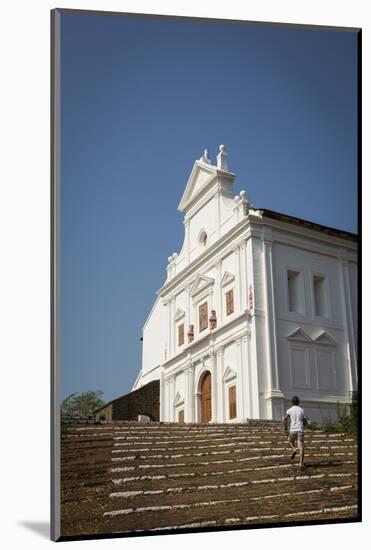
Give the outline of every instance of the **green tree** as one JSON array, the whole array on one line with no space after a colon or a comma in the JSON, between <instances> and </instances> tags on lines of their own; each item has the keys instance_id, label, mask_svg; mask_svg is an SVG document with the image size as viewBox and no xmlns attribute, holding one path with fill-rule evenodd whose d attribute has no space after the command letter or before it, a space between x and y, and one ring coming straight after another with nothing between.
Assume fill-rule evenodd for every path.
<instances>
[{"instance_id":1,"label":"green tree","mask_svg":"<svg viewBox=\"0 0 371 550\"><path fill-rule=\"evenodd\" d=\"M73 393L64 399L61 404L61 416L88 416L93 414L95 410L103 406L105 403L102 398L104 392L100 390L88 390L90 391L78 393L78 392Z\"/></svg>"}]
</instances>

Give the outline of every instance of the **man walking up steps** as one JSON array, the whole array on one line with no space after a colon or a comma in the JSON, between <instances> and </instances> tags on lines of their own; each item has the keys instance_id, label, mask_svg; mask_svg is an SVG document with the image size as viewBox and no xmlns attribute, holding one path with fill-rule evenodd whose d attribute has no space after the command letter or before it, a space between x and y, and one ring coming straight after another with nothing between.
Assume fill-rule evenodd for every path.
<instances>
[{"instance_id":1,"label":"man walking up steps","mask_svg":"<svg viewBox=\"0 0 371 550\"><path fill-rule=\"evenodd\" d=\"M293 450L290 458L293 461L298 450L300 458L299 461L300 469L305 470L304 459L304 427L307 423L304 411L299 405L299 398L295 395L292 399L292 407L287 410L284 419L284 431Z\"/></svg>"}]
</instances>

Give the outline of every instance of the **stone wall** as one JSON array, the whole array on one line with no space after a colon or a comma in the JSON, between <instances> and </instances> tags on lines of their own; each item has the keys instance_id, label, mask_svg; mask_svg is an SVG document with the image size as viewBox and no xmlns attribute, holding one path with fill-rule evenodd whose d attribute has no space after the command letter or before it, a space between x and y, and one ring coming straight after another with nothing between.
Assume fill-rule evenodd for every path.
<instances>
[{"instance_id":1,"label":"stone wall","mask_svg":"<svg viewBox=\"0 0 371 550\"><path fill-rule=\"evenodd\" d=\"M146 415L153 421L159 421L160 399L160 395L159 380L155 380L130 393L116 399L107 404L96 412L97 419L104 415L107 420L122 420L137 421L139 415Z\"/></svg>"},{"instance_id":2,"label":"stone wall","mask_svg":"<svg viewBox=\"0 0 371 550\"><path fill-rule=\"evenodd\" d=\"M105 420L112 420L113 405L112 403L108 405L99 410L99 414L98 418L100 418L104 417Z\"/></svg>"}]
</instances>

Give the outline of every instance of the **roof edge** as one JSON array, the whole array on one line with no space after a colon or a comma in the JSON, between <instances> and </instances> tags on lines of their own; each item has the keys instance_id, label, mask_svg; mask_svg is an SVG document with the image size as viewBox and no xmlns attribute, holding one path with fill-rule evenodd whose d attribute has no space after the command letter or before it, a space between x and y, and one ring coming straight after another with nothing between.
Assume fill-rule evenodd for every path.
<instances>
[{"instance_id":1,"label":"roof edge","mask_svg":"<svg viewBox=\"0 0 371 550\"><path fill-rule=\"evenodd\" d=\"M255 210L259 210L262 214L263 218L265 216L276 220L281 221L288 223L295 224L307 227L311 229L325 233L331 235L344 238L358 243L358 235L347 231L327 226L314 222L300 218L267 209L263 208L255 208Z\"/></svg>"}]
</instances>

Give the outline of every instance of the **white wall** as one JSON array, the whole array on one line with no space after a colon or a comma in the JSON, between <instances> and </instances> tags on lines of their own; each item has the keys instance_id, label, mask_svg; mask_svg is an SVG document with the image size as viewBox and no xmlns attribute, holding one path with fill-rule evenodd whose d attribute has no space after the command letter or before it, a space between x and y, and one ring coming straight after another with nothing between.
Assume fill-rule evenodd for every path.
<instances>
[{"instance_id":1,"label":"white wall","mask_svg":"<svg viewBox=\"0 0 371 550\"><path fill-rule=\"evenodd\" d=\"M350 295L352 314L353 325L356 335L358 331L358 326L357 304L358 296L357 273L357 264L354 262L349 262Z\"/></svg>"},{"instance_id":2,"label":"white wall","mask_svg":"<svg viewBox=\"0 0 371 550\"><path fill-rule=\"evenodd\" d=\"M280 389L287 396L297 394L303 399L332 399L336 404L336 399L347 397L349 388L348 369L346 359L346 335L342 304L340 297L341 290L338 258L309 251L279 243L273 243L274 283L275 288L278 366ZM301 312L290 312L288 306L287 269L300 270L300 290ZM327 317L315 315L313 285L313 274L325 275L325 285L328 313ZM324 331L334 342L321 343L313 341ZM303 329L305 336L299 335L292 340L287 337L299 328ZM325 411L329 412L324 404L314 406ZM332 249L336 253L336 246Z\"/></svg>"},{"instance_id":3,"label":"white wall","mask_svg":"<svg viewBox=\"0 0 371 550\"><path fill-rule=\"evenodd\" d=\"M205 249L199 242L199 235L203 229L206 233L208 238L207 241L207 246L210 246L216 239L216 215L215 200L213 196L190 220L189 224L190 240L190 261L191 261L201 254Z\"/></svg>"},{"instance_id":4,"label":"white wall","mask_svg":"<svg viewBox=\"0 0 371 550\"><path fill-rule=\"evenodd\" d=\"M166 309L159 298L157 299L143 329L142 356L142 376L149 372L155 367L159 365L165 361L165 349L167 330L167 322ZM151 378L147 376L145 383L149 382ZM156 373L155 378L159 377L158 373Z\"/></svg>"}]
</instances>

